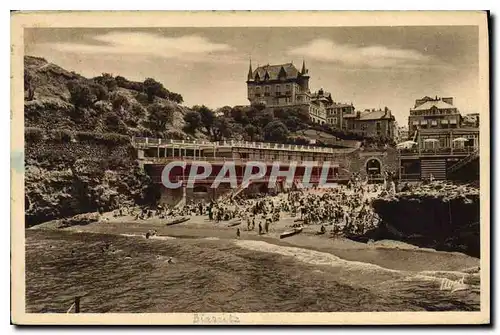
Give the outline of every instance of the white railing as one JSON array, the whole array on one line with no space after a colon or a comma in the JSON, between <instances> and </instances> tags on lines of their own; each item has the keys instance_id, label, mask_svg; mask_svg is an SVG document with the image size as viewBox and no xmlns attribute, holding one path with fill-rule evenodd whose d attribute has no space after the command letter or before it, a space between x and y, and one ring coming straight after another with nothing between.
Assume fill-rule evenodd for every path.
<instances>
[{"instance_id":1,"label":"white railing","mask_svg":"<svg viewBox=\"0 0 500 335\"><path fill-rule=\"evenodd\" d=\"M199 140L190 141L186 140L159 139L153 138L141 138L137 137L133 139L133 144L139 147L165 147L173 145L181 147L203 147L228 148L237 147L257 149L268 149L292 151L303 151L325 153L343 153L347 150L354 150L355 148L342 149L322 147L303 145L296 145L260 142L238 141L222 141L214 142Z\"/></svg>"},{"instance_id":2,"label":"white railing","mask_svg":"<svg viewBox=\"0 0 500 335\"><path fill-rule=\"evenodd\" d=\"M296 163L298 167L308 163L313 160L302 160L282 158L277 158L273 160L266 158L242 158L220 157L198 156L200 157L188 156L168 156L166 157L145 157L141 160L146 164L150 163L155 164L165 164L169 163L173 161L182 161L187 163L200 162L206 162L212 164L216 164L226 162L232 162L236 164L244 164L249 162L253 162L257 161L264 164L271 165L276 162L280 162L280 164L287 163ZM336 157L337 162L333 162L332 160L328 159L315 159L314 161L319 164L325 162L329 162L331 168L339 167L340 166L338 162L343 160L341 157Z\"/></svg>"}]
</instances>

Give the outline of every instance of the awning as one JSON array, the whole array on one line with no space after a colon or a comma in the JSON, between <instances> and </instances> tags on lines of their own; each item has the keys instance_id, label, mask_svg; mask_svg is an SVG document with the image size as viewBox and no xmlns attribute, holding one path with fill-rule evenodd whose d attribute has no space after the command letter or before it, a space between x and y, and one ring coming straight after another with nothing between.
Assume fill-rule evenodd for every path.
<instances>
[{"instance_id":1,"label":"awning","mask_svg":"<svg viewBox=\"0 0 500 335\"><path fill-rule=\"evenodd\" d=\"M420 123L422 125L426 125L427 124L427 120L421 120Z\"/></svg>"},{"instance_id":2,"label":"awning","mask_svg":"<svg viewBox=\"0 0 500 335\"><path fill-rule=\"evenodd\" d=\"M450 124L457 124L457 120L455 119L450 119Z\"/></svg>"},{"instance_id":3,"label":"awning","mask_svg":"<svg viewBox=\"0 0 500 335\"><path fill-rule=\"evenodd\" d=\"M448 120L446 119L442 119L441 122L443 124L448 124Z\"/></svg>"},{"instance_id":4,"label":"awning","mask_svg":"<svg viewBox=\"0 0 500 335\"><path fill-rule=\"evenodd\" d=\"M433 125L437 125L437 120L432 120L431 123Z\"/></svg>"},{"instance_id":5,"label":"awning","mask_svg":"<svg viewBox=\"0 0 500 335\"><path fill-rule=\"evenodd\" d=\"M417 125L420 123L417 121L413 121L412 125L413 123L413 125Z\"/></svg>"}]
</instances>

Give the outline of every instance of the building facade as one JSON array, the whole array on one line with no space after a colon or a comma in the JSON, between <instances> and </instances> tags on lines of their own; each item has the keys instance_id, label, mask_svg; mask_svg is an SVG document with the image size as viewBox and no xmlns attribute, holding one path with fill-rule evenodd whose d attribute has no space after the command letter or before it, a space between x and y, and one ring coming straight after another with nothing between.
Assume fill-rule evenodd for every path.
<instances>
[{"instance_id":1,"label":"building facade","mask_svg":"<svg viewBox=\"0 0 500 335\"><path fill-rule=\"evenodd\" d=\"M472 127L479 128L479 113L471 113L467 114L463 117L461 126L464 127Z\"/></svg>"},{"instance_id":2,"label":"building facade","mask_svg":"<svg viewBox=\"0 0 500 335\"><path fill-rule=\"evenodd\" d=\"M415 100L415 105L410 111L410 115L408 119L408 127L410 134L420 129L440 129L459 128L461 123L461 116L457 108L453 104L453 97L439 97L431 98L427 96L423 98Z\"/></svg>"},{"instance_id":3,"label":"building facade","mask_svg":"<svg viewBox=\"0 0 500 335\"><path fill-rule=\"evenodd\" d=\"M355 113L355 109L352 103L350 104L340 103L334 102L326 108L327 119L327 123L333 127L339 129L343 129L344 124L343 119L344 115L350 115Z\"/></svg>"},{"instance_id":4,"label":"building facade","mask_svg":"<svg viewBox=\"0 0 500 335\"><path fill-rule=\"evenodd\" d=\"M396 131L396 123L395 118L387 107L383 109L374 110L376 109L368 110L368 109L363 112L358 111L352 114L343 115L343 129L369 137L385 137L395 139Z\"/></svg>"},{"instance_id":5,"label":"building facade","mask_svg":"<svg viewBox=\"0 0 500 335\"><path fill-rule=\"evenodd\" d=\"M313 123L324 124L328 122L327 116L329 108L335 104L330 93L326 92L322 89L312 94L309 87L309 70L307 69L304 61L300 71L295 67L293 63L259 66L254 71L250 62L247 78L247 96L250 103L263 103L268 107L274 108L298 107L304 109L308 112L310 118Z\"/></svg>"},{"instance_id":6,"label":"building facade","mask_svg":"<svg viewBox=\"0 0 500 335\"><path fill-rule=\"evenodd\" d=\"M251 103L260 102L272 107L295 105L309 104L311 96L309 88L309 78L308 71L305 66L304 61L300 72L292 63L260 66L253 70L250 63L247 79L247 91L248 99Z\"/></svg>"}]
</instances>

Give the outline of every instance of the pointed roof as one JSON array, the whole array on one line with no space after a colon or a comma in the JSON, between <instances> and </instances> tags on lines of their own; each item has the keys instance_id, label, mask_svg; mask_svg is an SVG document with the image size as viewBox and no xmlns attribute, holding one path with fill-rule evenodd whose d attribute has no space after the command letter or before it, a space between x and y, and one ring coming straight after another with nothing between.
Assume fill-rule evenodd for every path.
<instances>
[{"instance_id":1,"label":"pointed roof","mask_svg":"<svg viewBox=\"0 0 500 335\"><path fill-rule=\"evenodd\" d=\"M305 60L303 60L302 68L301 70L301 74L303 74L303 75L307 73L306 70L305 64Z\"/></svg>"},{"instance_id":2,"label":"pointed roof","mask_svg":"<svg viewBox=\"0 0 500 335\"><path fill-rule=\"evenodd\" d=\"M413 110L417 111L422 110L427 110L433 108L431 107L435 107L439 109L452 109L456 108L456 107L452 105L441 100L436 101L434 100L430 100L412 109Z\"/></svg>"},{"instance_id":3,"label":"pointed roof","mask_svg":"<svg viewBox=\"0 0 500 335\"><path fill-rule=\"evenodd\" d=\"M253 79L253 73L251 59L250 60L249 67L249 71L247 76L247 80L249 81Z\"/></svg>"},{"instance_id":4,"label":"pointed roof","mask_svg":"<svg viewBox=\"0 0 500 335\"><path fill-rule=\"evenodd\" d=\"M280 73L281 75L285 74L287 79L297 78L300 74L297 68L291 63L285 63L287 64L270 65L260 66L254 70L253 75L254 80L260 80L260 78L264 78L267 72L269 76L269 80L276 80L280 79Z\"/></svg>"}]
</instances>

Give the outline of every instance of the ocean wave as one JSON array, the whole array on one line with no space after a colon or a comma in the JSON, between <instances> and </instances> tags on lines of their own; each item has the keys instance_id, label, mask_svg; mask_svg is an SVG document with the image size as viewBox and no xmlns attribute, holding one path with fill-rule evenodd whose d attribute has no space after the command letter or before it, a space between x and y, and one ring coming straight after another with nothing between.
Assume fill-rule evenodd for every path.
<instances>
[{"instance_id":1,"label":"ocean wave","mask_svg":"<svg viewBox=\"0 0 500 335\"><path fill-rule=\"evenodd\" d=\"M146 237L142 234L132 234L122 233L118 235L121 235L119 236L130 237Z\"/></svg>"},{"instance_id":2,"label":"ocean wave","mask_svg":"<svg viewBox=\"0 0 500 335\"><path fill-rule=\"evenodd\" d=\"M347 269L363 271L370 270L374 272L396 273L402 273L402 271L382 267L378 265L356 261L348 261L329 253L294 247L281 246L261 241L243 240L238 240L234 242L238 246L250 250L273 253L285 256L291 256L302 262L314 265L326 265L334 267L340 267Z\"/></svg>"},{"instance_id":3,"label":"ocean wave","mask_svg":"<svg viewBox=\"0 0 500 335\"><path fill-rule=\"evenodd\" d=\"M150 239L161 240L169 240L176 239L175 237L164 235L154 235L150 237Z\"/></svg>"}]
</instances>

